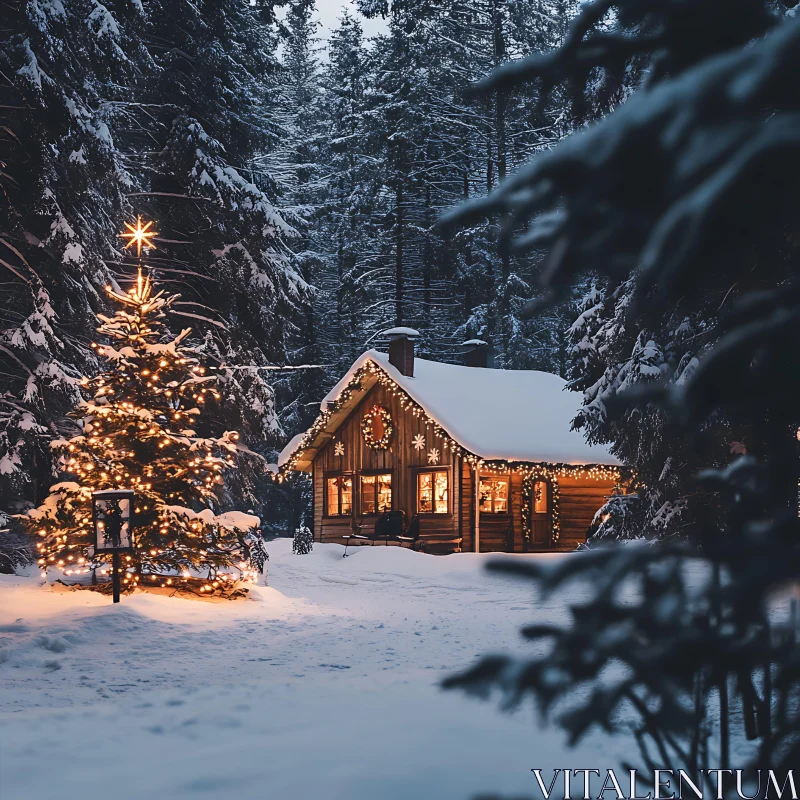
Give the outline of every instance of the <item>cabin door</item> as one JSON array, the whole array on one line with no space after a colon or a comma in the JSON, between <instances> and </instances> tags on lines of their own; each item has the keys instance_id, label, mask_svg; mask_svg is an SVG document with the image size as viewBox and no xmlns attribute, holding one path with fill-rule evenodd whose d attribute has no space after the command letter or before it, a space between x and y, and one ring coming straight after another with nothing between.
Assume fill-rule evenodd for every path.
<instances>
[{"instance_id":1,"label":"cabin door","mask_svg":"<svg viewBox=\"0 0 800 800\"><path fill-rule=\"evenodd\" d=\"M530 484L528 503L530 511L531 532L530 549L537 551L548 549L552 546L552 525L551 520L552 488L549 481L537 479Z\"/></svg>"}]
</instances>

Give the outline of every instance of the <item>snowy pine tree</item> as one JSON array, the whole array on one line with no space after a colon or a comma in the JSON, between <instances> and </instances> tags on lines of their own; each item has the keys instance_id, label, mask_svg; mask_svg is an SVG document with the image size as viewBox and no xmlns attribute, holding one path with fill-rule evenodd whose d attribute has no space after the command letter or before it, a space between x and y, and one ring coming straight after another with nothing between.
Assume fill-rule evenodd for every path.
<instances>
[{"instance_id":1,"label":"snowy pine tree","mask_svg":"<svg viewBox=\"0 0 800 800\"><path fill-rule=\"evenodd\" d=\"M277 44L271 5L253 7L236 0L195 5L173 0L161 0L151 20L156 72L146 86L146 96L158 112L146 130L158 145L147 150L140 166L140 181L146 189L140 201L159 222L163 243L153 264L163 277L182 281L182 314L204 314L218 321L204 346L209 357L225 363L248 365L252 369L228 371L223 377L227 392L237 400L229 406L232 416L230 421L252 442L276 444L282 431L274 391L263 367L287 362L297 326L302 319L310 288L298 269L286 242L297 235L293 213L278 208L275 180L264 168L263 157L275 145L274 98L269 94L278 65L274 54Z\"/></svg>"},{"instance_id":2,"label":"snowy pine tree","mask_svg":"<svg viewBox=\"0 0 800 800\"><path fill-rule=\"evenodd\" d=\"M800 674L795 625L775 618L778 588L796 579L798 560L798 380L797 199L793 187L798 168L797 98L792 75L800 61L800 20L774 3L745 0L691 4L587 2L561 49L497 71L484 89L500 91L537 78L549 87L567 78L580 95L599 71L623 71L638 60L647 63L647 83L607 116L529 163L489 198L459 211L449 221L501 214L520 248L549 247L546 288L557 297L592 273L600 278L596 289L585 294L574 329L576 372L587 396L582 422L596 440L613 442L617 452L655 477L640 498L649 524L674 534L653 547L601 548L563 565L503 564L494 569L530 579L545 594L583 590L566 617L551 625L530 625L523 632L537 647L526 659L491 656L447 683L485 694L498 686L512 706L530 695L576 742L594 727L636 737L641 764L651 775L665 763L700 774L705 788L714 792L709 765L786 772L800 759L798 697ZM636 528L639 510L615 498L608 508L622 534ZM609 17L625 27L626 35L608 35ZM721 777L718 793L731 794L730 781Z\"/></svg>"},{"instance_id":3,"label":"snowy pine tree","mask_svg":"<svg viewBox=\"0 0 800 800\"><path fill-rule=\"evenodd\" d=\"M543 255L518 258L500 246L497 219L483 220L446 238L436 224L443 211L464 200L487 194L515 167L533 153L550 146L572 127L558 100L539 106L540 91L528 88L476 98L469 88L500 64L530 53L530 49L557 46L577 5L572 2L506 4L491 0L461 0L440 6L361 3L366 15L388 13L389 32L373 42L369 117L377 131L373 173L382 184L383 242L376 242L371 307L375 316L365 339L389 324L405 321L423 332L419 352L450 360L458 355L454 344L477 335L493 343L499 367L564 369L567 316L550 311L545 319L527 320L521 310L531 295ZM554 337L545 332L553 326L559 329Z\"/></svg>"},{"instance_id":4,"label":"snowy pine tree","mask_svg":"<svg viewBox=\"0 0 800 800\"><path fill-rule=\"evenodd\" d=\"M371 298L381 252L385 250L380 222L382 211L381 182L376 175L379 136L369 109L373 68L359 21L345 10L328 43L328 61L321 74L321 103L326 135L320 156L327 176L323 202L315 236L322 261L316 284L315 317L325 322L317 335L324 361L332 365L327 377L331 385L362 351L373 319Z\"/></svg>"},{"instance_id":5,"label":"snowy pine tree","mask_svg":"<svg viewBox=\"0 0 800 800\"><path fill-rule=\"evenodd\" d=\"M18 511L26 503L39 503L52 478L48 440L56 434L64 412L78 400L77 378L94 367L96 360L82 337L104 300L101 287L109 281L108 262L116 259L116 225L133 182L114 132L119 121L127 116L127 103L106 94L110 87L130 85L150 61L140 38L145 19L141 8L129 3L112 12L106 5L80 1L72 3L11 3L4 9L0 67L5 77L2 93L0 188L7 202L0 206L0 269L4 274L0 295L3 313L0 325L0 369L5 377L0 392L0 511Z\"/></svg>"},{"instance_id":6,"label":"snowy pine tree","mask_svg":"<svg viewBox=\"0 0 800 800\"><path fill-rule=\"evenodd\" d=\"M202 345L205 356L220 367L220 388L228 401L219 409L227 425L265 453L279 444L283 434L279 404L266 367L291 361L310 292L286 243L297 231L278 206L274 182L257 159L274 144L269 98L278 40L272 5L237 2L188 4L177 2L99 4L81 0L73 3L11 3L3 20L6 36L0 46L0 65L7 79L2 88L2 162L0 184L9 204L0 206L0 267L9 277L0 290L3 313L0 365L12 381L1 390L7 407L0 419L0 465L0 508L15 512L27 503L39 504L53 478L48 441L65 428L64 414L78 399L77 377L97 371L97 358L87 345L85 332L108 301L103 290L120 259L117 235L119 219L132 211L130 203L159 215L162 238L156 260L160 280L179 286L182 295L172 314L211 322ZM258 501L264 474L244 468L225 487L231 498L252 507Z\"/></svg>"}]
</instances>

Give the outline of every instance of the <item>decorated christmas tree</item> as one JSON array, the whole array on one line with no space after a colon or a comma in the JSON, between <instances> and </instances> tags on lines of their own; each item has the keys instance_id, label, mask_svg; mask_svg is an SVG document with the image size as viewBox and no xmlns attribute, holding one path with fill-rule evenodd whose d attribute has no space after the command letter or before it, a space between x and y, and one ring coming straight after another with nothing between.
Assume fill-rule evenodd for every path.
<instances>
[{"instance_id":1,"label":"decorated christmas tree","mask_svg":"<svg viewBox=\"0 0 800 800\"><path fill-rule=\"evenodd\" d=\"M157 290L140 266L135 286L126 294L106 286L109 296L121 305L112 318L99 314L99 334L108 344L92 344L98 356L107 361L107 369L94 377L81 379L84 399L71 414L81 431L68 439L53 441L52 448L67 479L53 486L43 504L27 513L27 526L37 538L38 562L44 571L51 567L68 576L85 574L98 567L102 573L110 556L92 552L92 493L100 490L134 489L134 551L124 556L124 584L195 585L200 578L202 591L215 591L237 579L254 579L266 556L261 539L253 534L259 517L234 511L218 514L218 494L226 475L248 451L233 430L216 435L198 435L198 428L214 429L208 422L220 398L216 375L202 364L196 352L186 344L191 328L172 335L166 323L172 306L180 296Z\"/></svg>"}]
</instances>

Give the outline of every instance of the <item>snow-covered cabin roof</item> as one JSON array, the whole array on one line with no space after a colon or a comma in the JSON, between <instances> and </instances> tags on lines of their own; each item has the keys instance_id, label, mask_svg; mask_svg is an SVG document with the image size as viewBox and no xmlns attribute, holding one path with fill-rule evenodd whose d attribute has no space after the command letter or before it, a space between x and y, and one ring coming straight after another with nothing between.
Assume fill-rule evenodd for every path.
<instances>
[{"instance_id":1,"label":"snow-covered cabin roof","mask_svg":"<svg viewBox=\"0 0 800 800\"><path fill-rule=\"evenodd\" d=\"M322 401L321 408L325 412L348 385L356 372L370 361L374 362L435 420L463 448L484 459L538 463L619 465L619 461L603 446L588 444L581 433L571 429L571 424L582 404L582 394L566 390L566 381L554 374L530 370L506 370L470 367L414 358L414 377L405 376L390 363L387 354L371 349L361 355ZM325 427L326 441L348 416L351 408L342 408L333 414ZM283 466L302 445L305 433L293 438L280 454L279 465ZM317 442L306 442L305 447L315 452L324 442ZM309 463L314 453L298 460L298 469Z\"/></svg>"}]
</instances>

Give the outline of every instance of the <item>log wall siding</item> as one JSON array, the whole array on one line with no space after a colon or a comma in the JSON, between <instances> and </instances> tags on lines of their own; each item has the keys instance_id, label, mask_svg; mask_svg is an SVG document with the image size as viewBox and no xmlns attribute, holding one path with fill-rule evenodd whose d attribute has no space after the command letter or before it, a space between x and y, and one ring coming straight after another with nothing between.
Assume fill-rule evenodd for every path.
<instances>
[{"instance_id":1,"label":"log wall siding","mask_svg":"<svg viewBox=\"0 0 800 800\"><path fill-rule=\"evenodd\" d=\"M443 443L423 421L409 410L402 410L398 396L379 384L370 388L349 417L316 456L313 467L315 502L315 537L318 541L343 543L342 537L349 532L354 521L370 524L375 516L361 518L359 511L359 473L385 470L392 473L392 508L405 511L407 523L416 512L416 476L420 469L446 469L450 471L450 487L449 510L447 514L421 515L421 542L432 549L441 542L450 542L448 550L458 549L459 523L460 483L457 479L461 460L450 450L444 448ZM338 473L352 474L354 479L353 517L325 517L325 477ZM389 447L385 450L376 450L365 445L361 429L363 415L375 404L385 407L392 417L393 431ZM428 465L428 453L433 447L439 450L439 465ZM416 450L412 443L416 434L422 434L426 440L424 449ZM336 442L344 444L344 455L335 455Z\"/></svg>"},{"instance_id":2,"label":"log wall siding","mask_svg":"<svg viewBox=\"0 0 800 800\"><path fill-rule=\"evenodd\" d=\"M461 545L462 551L473 552L474 548L473 540L474 522L474 495L473 468L466 459L462 459L460 472L461 478L460 483L461 511L462 541Z\"/></svg>"},{"instance_id":3,"label":"log wall siding","mask_svg":"<svg viewBox=\"0 0 800 800\"><path fill-rule=\"evenodd\" d=\"M323 513L323 503L324 481L322 473L316 460L315 460L312 466L313 496L313 513L314 527L313 531L315 540L321 542Z\"/></svg>"},{"instance_id":4,"label":"log wall siding","mask_svg":"<svg viewBox=\"0 0 800 800\"><path fill-rule=\"evenodd\" d=\"M611 495L614 487L614 481L591 480L562 477L559 482L560 535L558 545L560 549L574 549L578 544L586 541L587 531L597 510L603 505L607 497Z\"/></svg>"}]
</instances>

